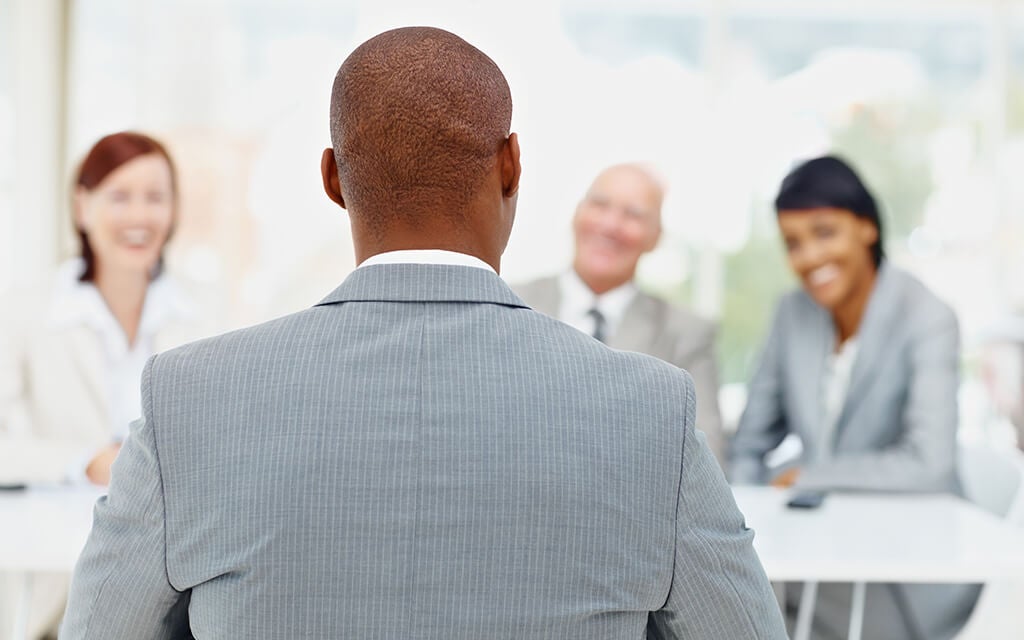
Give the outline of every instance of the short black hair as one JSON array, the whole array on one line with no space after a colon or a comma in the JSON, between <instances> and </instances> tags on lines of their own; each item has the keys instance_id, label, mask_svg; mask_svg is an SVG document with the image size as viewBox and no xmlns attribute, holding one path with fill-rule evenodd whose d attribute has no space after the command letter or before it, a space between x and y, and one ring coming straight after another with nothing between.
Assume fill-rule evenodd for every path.
<instances>
[{"instance_id":1,"label":"short black hair","mask_svg":"<svg viewBox=\"0 0 1024 640\"><path fill-rule=\"evenodd\" d=\"M836 156L828 155L806 161L794 168L783 180L775 202L776 213L786 210L805 210L819 208L835 208L849 211L858 217L870 220L877 230L877 239L871 247L874 263L877 268L884 257L882 224L876 200L850 165Z\"/></svg>"},{"instance_id":2,"label":"short black hair","mask_svg":"<svg viewBox=\"0 0 1024 640\"><path fill-rule=\"evenodd\" d=\"M511 94L506 79L495 63L482 52L451 32L428 27L406 27L385 32L360 45L343 63L335 78L331 103L331 134L339 175L350 213L374 218L372 228L382 233L389 219L380 219L383 212L400 216L409 224L426 211L453 215L476 194L510 133L512 110Z\"/></svg>"}]
</instances>

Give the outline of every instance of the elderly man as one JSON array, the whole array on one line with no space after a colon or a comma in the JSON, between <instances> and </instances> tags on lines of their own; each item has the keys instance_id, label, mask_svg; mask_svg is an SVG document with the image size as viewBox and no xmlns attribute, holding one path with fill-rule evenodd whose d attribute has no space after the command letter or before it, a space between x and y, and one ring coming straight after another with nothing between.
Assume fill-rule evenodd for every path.
<instances>
[{"instance_id":1,"label":"elderly man","mask_svg":"<svg viewBox=\"0 0 1024 640\"><path fill-rule=\"evenodd\" d=\"M608 167L598 175L578 206L574 217L575 253L572 268L557 276L549 277L516 287L517 293L533 308L565 322L615 348L649 354L686 370L693 376L697 391L697 427L703 431L719 463L725 463L725 445L717 397L718 378L714 352L715 327L712 323L686 310L638 290L633 281L640 257L655 248L661 235L661 209L664 191L658 179L644 166L631 164Z\"/></svg>"},{"instance_id":2,"label":"elderly man","mask_svg":"<svg viewBox=\"0 0 1024 640\"><path fill-rule=\"evenodd\" d=\"M331 109L332 148L321 159L325 191L349 215L358 268L319 304L300 313L158 355L147 366L142 385L144 412L115 462L109 496L97 504L93 531L75 573L62 639L255 638L593 639L598 638L785 638L781 615L728 487L693 422L693 385L687 374L645 355L616 352L526 307L497 275L513 222L520 171L518 138L509 132L512 99L504 77L490 58L448 31L419 27L388 31L362 44L343 63L335 79Z\"/></svg>"}]
</instances>

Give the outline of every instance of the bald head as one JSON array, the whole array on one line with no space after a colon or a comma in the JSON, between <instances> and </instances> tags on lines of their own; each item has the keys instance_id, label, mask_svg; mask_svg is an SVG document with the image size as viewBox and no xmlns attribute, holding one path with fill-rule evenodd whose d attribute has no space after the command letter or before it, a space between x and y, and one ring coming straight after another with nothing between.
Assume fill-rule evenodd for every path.
<instances>
[{"instance_id":1,"label":"bald head","mask_svg":"<svg viewBox=\"0 0 1024 640\"><path fill-rule=\"evenodd\" d=\"M661 235L661 208L665 190L663 182L652 169L640 164L620 164L605 169L597 176L578 206L573 220L576 248L574 268L581 279L597 294L602 294L633 279L640 257L655 248Z\"/></svg>"},{"instance_id":2,"label":"bald head","mask_svg":"<svg viewBox=\"0 0 1024 640\"><path fill-rule=\"evenodd\" d=\"M427 216L458 216L483 186L499 159L499 153L509 137L512 107L509 87L501 71L489 57L456 35L436 28L416 27L387 31L363 43L343 62L334 81L331 105L331 134L337 170L345 206L353 217L359 216L371 229L384 230L396 222L413 227Z\"/></svg>"}]
</instances>

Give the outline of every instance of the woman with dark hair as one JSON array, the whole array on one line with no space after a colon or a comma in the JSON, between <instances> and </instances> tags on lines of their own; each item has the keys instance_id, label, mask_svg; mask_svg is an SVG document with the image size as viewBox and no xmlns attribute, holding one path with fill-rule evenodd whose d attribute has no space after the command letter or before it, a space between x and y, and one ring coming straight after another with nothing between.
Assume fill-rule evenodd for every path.
<instances>
[{"instance_id":1,"label":"woman with dark hair","mask_svg":"<svg viewBox=\"0 0 1024 640\"><path fill-rule=\"evenodd\" d=\"M875 200L851 167L837 157L825 156L800 164L785 178L775 203L778 223L790 266L802 287L781 299L731 447L732 480L736 483L766 483L819 491L846 490L960 493L956 461L959 330L955 313L914 277L885 260L881 220ZM977 587L880 585L869 587L864 636L884 638L949 638L966 619L977 593ZM845 637L849 618L850 588L822 586L815 621L815 638ZM784 471L768 469L764 457L792 433L804 446L798 462Z\"/></svg>"},{"instance_id":2,"label":"woman with dark hair","mask_svg":"<svg viewBox=\"0 0 1024 640\"><path fill-rule=\"evenodd\" d=\"M155 140L139 133L123 132L104 137L87 153L74 179L73 214L81 250L80 257L62 265L49 283L8 295L1 303L0 327L0 482L59 482L107 484L111 465L130 422L141 415L139 381L144 363L154 353L206 334L198 306L178 281L163 273L163 251L176 219L177 187L175 168L165 148Z\"/></svg>"}]
</instances>

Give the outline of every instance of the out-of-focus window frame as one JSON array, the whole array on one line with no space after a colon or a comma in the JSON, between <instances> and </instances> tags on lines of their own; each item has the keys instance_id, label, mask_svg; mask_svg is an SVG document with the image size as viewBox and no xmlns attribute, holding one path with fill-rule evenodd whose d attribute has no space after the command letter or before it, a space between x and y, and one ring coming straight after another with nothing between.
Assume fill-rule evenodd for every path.
<instances>
[{"instance_id":1,"label":"out-of-focus window frame","mask_svg":"<svg viewBox=\"0 0 1024 640\"><path fill-rule=\"evenodd\" d=\"M67 26L73 5L70 0L3 0L7 5L4 10L10 19L8 25L10 36L6 41L11 86L7 88L12 99L14 121L12 175L1 177L0 189L7 190L9 206L0 215L6 218L4 226L11 231L5 242L6 265L0 263L7 277L0 277L0 288L29 284L49 271L57 263L61 224L68 212L68 189L65 176L65 134L67 119L66 80L67 76Z\"/></svg>"},{"instance_id":2,"label":"out-of-focus window frame","mask_svg":"<svg viewBox=\"0 0 1024 640\"><path fill-rule=\"evenodd\" d=\"M14 171L16 161L13 137L15 128L14 97L14 61L13 0L0 0L0 155L0 217L0 293L11 284L13 267L12 253L16 240L13 209Z\"/></svg>"}]
</instances>

